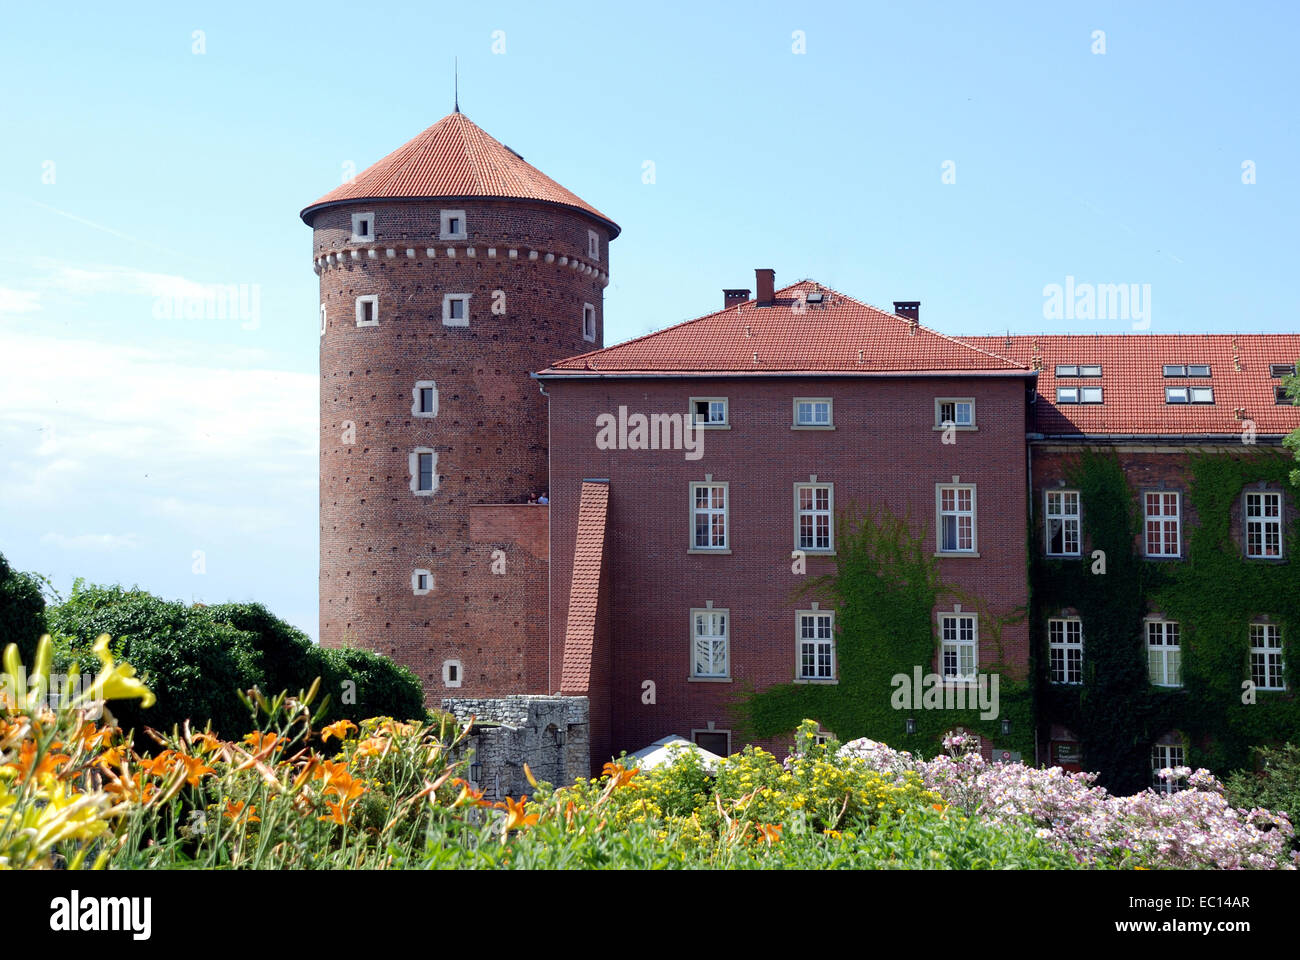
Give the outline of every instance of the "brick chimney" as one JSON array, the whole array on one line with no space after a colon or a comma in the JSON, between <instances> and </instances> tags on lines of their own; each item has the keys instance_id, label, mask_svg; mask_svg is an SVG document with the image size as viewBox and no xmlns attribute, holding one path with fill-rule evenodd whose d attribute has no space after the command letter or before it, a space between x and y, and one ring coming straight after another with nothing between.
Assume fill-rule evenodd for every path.
<instances>
[{"instance_id":1,"label":"brick chimney","mask_svg":"<svg viewBox=\"0 0 1300 960\"><path fill-rule=\"evenodd\" d=\"M742 303L749 300L750 290L736 288L728 289L724 288L723 292L724 296L724 309L738 303Z\"/></svg>"},{"instance_id":2,"label":"brick chimney","mask_svg":"<svg viewBox=\"0 0 1300 960\"><path fill-rule=\"evenodd\" d=\"M899 316L912 321L914 324L919 322L919 317L920 301L894 301L894 313Z\"/></svg>"},{"instance_id":3,"label":"brick chimney","mask_svg":"<svg viewBox=\"0 0 1300 960\"><path fill-rule=\"evenodd\" d=\"M757 268L756 273L756 300L758 307L771 306L774 298L774 270L767 268Z\"/></svg>"}]
</instances>

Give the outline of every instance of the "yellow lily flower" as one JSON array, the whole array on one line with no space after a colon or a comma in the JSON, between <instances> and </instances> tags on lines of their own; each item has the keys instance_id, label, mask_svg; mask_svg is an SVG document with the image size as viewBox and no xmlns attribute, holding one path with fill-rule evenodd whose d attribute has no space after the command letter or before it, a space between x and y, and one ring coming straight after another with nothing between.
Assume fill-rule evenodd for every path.
<instances>
[{"instance_id":1,"label":"yellow lily flower","mask_svg":"<svg viewBox=\"0 0 1300 960\"><path fill-rule=\"evenodd\" d=\"M152 706L156 701L155 695L144 683L135 678L135 669L127 663L114 664L112 656L108 649L110 638L108 634L103 634L94 643L93 650L103 666L92 685L92 696L96 699L111 700L140 699L142 707L147 708Z\"/></svg>"}]
</instances>

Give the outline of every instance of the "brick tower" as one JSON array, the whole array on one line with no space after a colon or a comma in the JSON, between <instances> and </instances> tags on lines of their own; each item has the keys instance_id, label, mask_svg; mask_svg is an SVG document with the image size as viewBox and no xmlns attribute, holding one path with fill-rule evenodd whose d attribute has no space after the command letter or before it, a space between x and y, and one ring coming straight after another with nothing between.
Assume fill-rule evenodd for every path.
<instances>
[{"instance_id":1,"label":"brick tower","mask_svg":"<svg viewBox=\"0 0 1300 960\"><path fill-rule=\"evenodd\" d=\"M547 508L526 506L529 495L549 488L547 402L530 373L562 358L599 348L603 341L603 290L608 281L608 246L620 227L528 163L457 111L301 212L313 232L313 262L320 279L321 380L320 545L320 640L326 646L354 645L381 652L411 667L422 680L428 699L548 691Z\"/></svg>"}]
</instances>

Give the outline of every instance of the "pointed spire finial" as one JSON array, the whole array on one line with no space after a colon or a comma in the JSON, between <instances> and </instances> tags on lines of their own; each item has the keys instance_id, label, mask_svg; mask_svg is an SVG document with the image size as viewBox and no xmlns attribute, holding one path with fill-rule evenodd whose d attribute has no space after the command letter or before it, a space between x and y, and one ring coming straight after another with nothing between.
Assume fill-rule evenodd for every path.
<instances>
[{"instance_id":1,"label":"pointed spire finial","mask_svg":"<svg viewBox=\"0 0 1300 960\"><path fill-rule=\"evenodd\" d=\"M458 93L458 57L454 59L454 112L458 114L459 112Z\"/></svg>"}]
</instances>

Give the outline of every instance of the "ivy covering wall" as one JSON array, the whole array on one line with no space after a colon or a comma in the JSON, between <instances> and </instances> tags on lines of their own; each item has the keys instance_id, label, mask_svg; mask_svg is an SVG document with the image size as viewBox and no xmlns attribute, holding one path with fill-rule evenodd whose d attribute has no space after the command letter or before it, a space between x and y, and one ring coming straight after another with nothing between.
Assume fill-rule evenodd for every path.
<instances>
[{"instance_id":1,"label":"ivy covering wall","mask_svg":"<svg viewBox=\"0 0 1300 960\"><path fill-rule=\"evenodd\" d=\"M1151 743L1170 730L1180 732L1188 745L1187 763L1221 772L1249 765L1251 745L1282 742L1300 730L1300 704L1296 698L1296 630L1300 628L1300 562L1246 560L1239 537L1231 532L1232 511L1239 508L1243 491L1263 481L1293 500L1288 458L1277 450L1245 448L1240 452L1190 455L1184 517L1195 514L1196 524L1184 522L1185 558L1180 561L1147 561L1137 554L1141 524L1137 494L1128 484L1116 454L1083 451L1066 471L1067 484L1080 492L1085 549L1083 559L1049 559L1032 549L1032 635L1037 654L1038 700L1044 722L1062 723L1080 738L1085 768L1100 772L1100 783L1118 793L1137 791L1149 784ZM1286 664L1287 692L1255 691L1253 703L1243 702L1243 683L1250 679L1250 624L1260 615L1281 626ZM1046 675L1047 619L1069 609L1083 620L1083 684L1074 686L1052 685ZM1151 611L1179 622L1183 687L1170 689L1149 684L1142 619ZM1283 557L1292 558L1298 545L1295 530L1287 530ZM1105 551L1105 573L1094 573L1096 550Z\"/></svg>"},{"instance_id":2,"label":"ivy covering wall","mask_svg":"<svg viewBox=\"0 0 1300 960\"><path fill-rule=\"evenodd\" d=\"M981 734L1002 749L1020 752L1023 760L1033 762L1033 713L1030 681L999 677L997 718L981 719L979 709L896 709L894 676L912 677L916 666L925 674L933 673L938 643L934 615L937 604L963 603L963 610L978 614L981 648L979 673L1001 672L1006 666L1001 650L1003 626L1023 620L1028 611L991 611L977 598L941 581L935 558L923 550L925 531L916 532L910 519L874 509L860 513L851 508L837 517L836 572L809 580L791 600L805 607L814 600L835 611L838 684L787 684L741 694L732 712L735 731L748 740L791 735L804 718L814 719L843 742L865 736L897 748L932 756L940 751L942 735L958 727ZM1011 720L1011 735L1000 733L1003 718ZM915 734L906 734L906 719L915 719ZM999 652L988 662L989 645Z\"/></svg>"}]
</instances>

